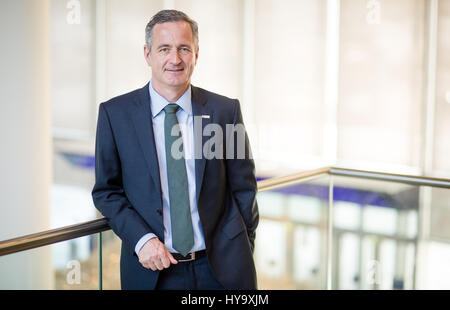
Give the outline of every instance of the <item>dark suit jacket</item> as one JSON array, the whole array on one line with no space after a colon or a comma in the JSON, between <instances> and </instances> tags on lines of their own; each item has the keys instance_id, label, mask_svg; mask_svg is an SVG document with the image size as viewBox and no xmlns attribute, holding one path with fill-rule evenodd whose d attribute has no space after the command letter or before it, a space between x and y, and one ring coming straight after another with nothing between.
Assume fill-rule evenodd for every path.
<instances>
[{"instance_id":1,"label":"dark suit jacket","mask_svg":"<svg viewBox=\"0 0 450 310\"><path fill-rule=\"evenodd\" d=\"M95 206L108 220L110 226L122 241L120 269L122 289L154 289L159 273L143 267L139 262L134 249L139 239L147 233L152 232L164 243L164 231L162 213L162 196L159 171L151 118L149 89L148 84L142 88L114 98L100 105L97 128L95 158L95 171L96 179L92 194ZM224 158L232 143L231 136L226 134L226 124L243 124L239 101L235 100L192 86L192 104L194 116L210 115L210 118L201 119L203 128L210 123L219 124L223 130L223 145L214 147L223 147L223 159L206 159L203 151L201 158L195 160L196 181L198 209L204 234L208 259L217 280L227 289L257 289L256 274L253 257L255 233L259 218L258 209L255 197L257 190L254 162L249 156L250 150L247 135L245 133L245 159ZM240 139L234 134L234 155L238 150L237 143ZM209 140L211 136L202 136L202 146ZM193 136L197 147L200 140Z\"/></svg>"}]
</instances>

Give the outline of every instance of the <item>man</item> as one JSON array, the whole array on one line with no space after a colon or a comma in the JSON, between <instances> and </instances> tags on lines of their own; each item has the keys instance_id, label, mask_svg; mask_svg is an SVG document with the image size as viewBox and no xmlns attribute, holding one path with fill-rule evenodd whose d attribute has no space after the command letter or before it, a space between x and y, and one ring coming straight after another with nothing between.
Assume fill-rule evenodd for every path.
<instances>
[{"instance_id":1,"label":"man","mask_svg":"<svg viewBox=\"0 0 450 310\"><path fill-rule=\"evenodd\" d=\"M238 139L239 130L230 133L227 129L244 125L238 100L230 99L191 85L190 79L198 58L198 26L186 14L173 10L159 11L146 26L145 58L152 71L152 80L142 88L112 99L100 105L96 141L96 182L92 192L95 207L107 218L112 229L122 239L121 258L121 284L123 289L256 289L256 275L253 257L255 233L259 217L255 196L257 189L254 164L245 130L243 139ZM213 125L224 130L207 131ZM213 138L224 143L210 143ZM228 156L210 156L224 153ZM238 143L244 140L244 146Z\"/></svg>"}]
</instances>

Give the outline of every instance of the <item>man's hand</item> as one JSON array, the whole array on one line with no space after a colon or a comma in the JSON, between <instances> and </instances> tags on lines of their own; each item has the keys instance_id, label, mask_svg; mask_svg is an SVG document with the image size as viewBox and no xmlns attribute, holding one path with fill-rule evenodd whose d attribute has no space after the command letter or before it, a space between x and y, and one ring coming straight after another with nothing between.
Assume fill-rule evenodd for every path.
<instances>
[{"instance_id":1,"label":"man's hand","mask_svg":"<svg viewBox=\"0 0 450 310\"><path fill-rule=\"evenodd\" d=\"M143 267L148 268L154 271L158 270L162 270L169 267L171 263L176 265L179 261L175 260L171 254L162 242L160 242L158 238L152 238L145 243L142 247L138 254L139 260Z\"/></svg>"}]
</instances>

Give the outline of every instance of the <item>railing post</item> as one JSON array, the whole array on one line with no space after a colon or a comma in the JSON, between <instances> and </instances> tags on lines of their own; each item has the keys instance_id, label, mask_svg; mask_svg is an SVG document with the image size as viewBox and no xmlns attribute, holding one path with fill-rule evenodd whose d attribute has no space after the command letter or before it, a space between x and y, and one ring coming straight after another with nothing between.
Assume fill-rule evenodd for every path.
<instances>
[{"instance_id":1,"label":"railing post","mask_svg":"<svg viewBox=\"0 0 450 310\"><path fill-rule=\"evenodd\" d=\"M99 247L98 245L99 252L98 256L99 256L99 290L101 290L103 289L102 284L102 232L99 232Z\"/></svg>"},{"instance_id":2,"label":"railing post","mask_svg":"<svg viewBox=\"0 0 450 310\"><path fill-rule=\"evenodd\" d=\"M329 190L329 204L328 208L327 229L327 251L326 255L327 257L326 276L327 290L332 290L332 262L333 252L332 254L333 246L333 187L334 189L333 181L333 177L334 176L330 175Z\"/></svg>"}]
</instances>

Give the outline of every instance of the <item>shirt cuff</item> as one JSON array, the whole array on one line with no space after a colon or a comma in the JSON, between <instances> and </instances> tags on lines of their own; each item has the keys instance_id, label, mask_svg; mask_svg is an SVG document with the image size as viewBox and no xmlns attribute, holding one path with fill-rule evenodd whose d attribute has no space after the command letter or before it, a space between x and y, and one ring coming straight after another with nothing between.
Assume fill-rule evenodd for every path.
<instances>
[{"instance_id":1,"label":"shirt cuff","mask_svg":"<svg viewBox=\"0 0 450 310\"><path fill-rule=\"evenodd\" d=\"M135 251L138 256L139 254L139 252L145 243L149 240L156 237L156 235L152 233L148 233L141 237L141 238L137 243L135 247Z\"/></svg>"}]
</instances>

